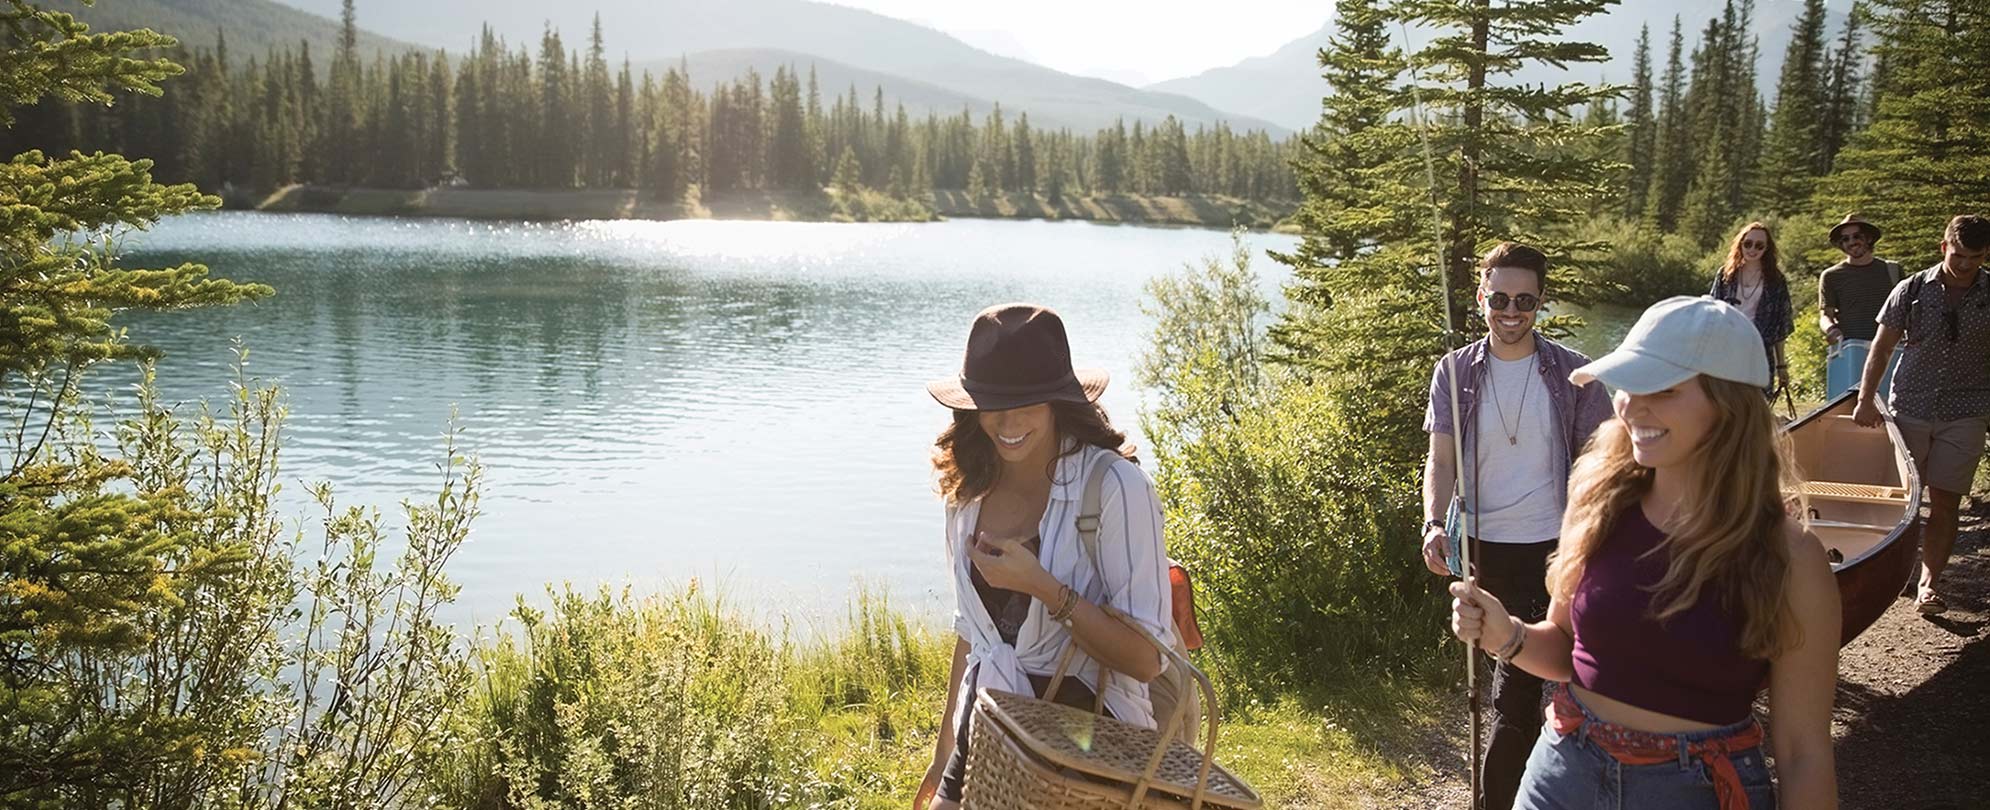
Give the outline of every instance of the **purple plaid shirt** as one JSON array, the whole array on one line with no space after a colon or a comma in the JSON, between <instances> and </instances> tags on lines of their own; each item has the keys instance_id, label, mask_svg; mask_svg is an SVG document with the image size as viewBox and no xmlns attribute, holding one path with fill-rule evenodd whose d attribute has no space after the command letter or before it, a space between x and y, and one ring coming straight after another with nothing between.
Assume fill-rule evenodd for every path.
<instances>
[{"instance_id":1,"label":"purple plaid shirt","mask_svg":"<svg viewBox=\"0 0 1990 810\"><path fill-rule=\"evenodd\" d=\"M1538 370L1549 396L1554 422L1561 427L1559 489L1566 494L1570 466L1598 425L1613 415L1609 395L1599 381L1578 387L1569 381L1569 373L1590 361L1586 356L1536 332ZM1451 352L1435 366L1423 428L1427 432L1460 436L1466 458L1475 457L1478 393L1487 378L1488 337ZM1455 358L1464 371L1458 390L1458 404L1464 415L1462 433L1454 431L1449 389L1451 361Z\"/></svg>"}]
</instances>

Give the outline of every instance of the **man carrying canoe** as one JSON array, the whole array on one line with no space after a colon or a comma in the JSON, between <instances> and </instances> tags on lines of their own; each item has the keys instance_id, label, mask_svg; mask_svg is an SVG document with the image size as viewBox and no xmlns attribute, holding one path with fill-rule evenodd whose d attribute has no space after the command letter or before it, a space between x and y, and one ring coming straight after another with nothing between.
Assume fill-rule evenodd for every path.
<instances>
[{"instance_id":1,"label":"man carrying canoe","mask_svg":"<svg viewBox=\"0 0 1990 810\"><path fill-rule=\"evenodd\" d=\"M1990 424L1990 304L1990 282L1979 269L1990 254L1990 219L1966 214L1950 221L1941 243L1943 261L1896 284L1880 312L1878 331L1865 365L1854 419L1860 426L1877 427L1882 421L1873 396L1895 345L1905 341L1888 400L1901 436L1928 488L1929 515L1923 534L1923 563L1915 602L1922 614L1940 614L1948 608L1938 583L1954 547L1960 498L1970 490L1984 450L1986 424Z\"/></svg>"},{"instance_id":2,"label":"man carrying canoe","mask_svg":"<svg viewBox=\"0 0 1990 810\"><path fill-rule=\"evenodd\" d=\"M1545 580L1548 556L1555 550L1566 503L1569 469L1596 427L1611 415L1610 399L1599 382L1576 386L1567 377L1590 359L1534 331L1545 285L1546 256L1534 247L1508 242L1493 248L1480 262L1481 283L1476 294L1489 335L1448 354L1435 368L1424 427L1430 435L1424 485L1425 516L1423 556L1431 572L1448 576L1452 541L1445 523L1458 474L1454 441L1460 441L1467 474L1462 487L1464 511L1469 513L1478 583L1526 621L1542 621L1549 603ZM1542 679L1502 662L1495 669L1493 692L1494 722L1485 757L1484 809L1509 810L1528 757L1541 728ZM1464 417L1454 421L1450 387L1457 370L1457 407Z\"/></svg>"}]
</instances>

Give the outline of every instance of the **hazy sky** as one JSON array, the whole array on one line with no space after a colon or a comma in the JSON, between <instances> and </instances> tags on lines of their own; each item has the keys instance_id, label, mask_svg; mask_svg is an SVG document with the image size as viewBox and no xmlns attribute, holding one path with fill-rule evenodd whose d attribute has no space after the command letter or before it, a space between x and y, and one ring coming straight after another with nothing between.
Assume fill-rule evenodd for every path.
<instances>
[{"instance_id":1,"label":"hazy sky","mask_svg":"<svg viewBox=\"0 0 1990 810\"><path fill-rule=\"evenodd\" d=\"M1104 77L1135 86L1192 74L1270 52L1292 40L1320 29L1330 17L1331 0L1229 0L1217 4L1176 0L900 0L826 0L932 26L988 51L1035 62L1065 72Z\"/></svg>"}]
</instances>

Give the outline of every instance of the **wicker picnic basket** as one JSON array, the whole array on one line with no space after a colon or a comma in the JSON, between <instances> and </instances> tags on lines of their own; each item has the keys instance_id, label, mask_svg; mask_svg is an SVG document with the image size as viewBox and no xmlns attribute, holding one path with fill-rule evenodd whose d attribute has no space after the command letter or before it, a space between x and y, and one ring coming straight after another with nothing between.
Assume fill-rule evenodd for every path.
<instances>
[{"instance_id":1,"label":"wicker picnic basket","mask_svg":"<svg viewBox=\"0 0 1990 810\"><path fill-rule=\"evenodd\" d=\"M1025 695L980 688L976 694L962 810L1258 810L1263 802L1247 784L1213 762L1219 720L1211 682L1182 655L1142 632L1172 663L1163 677L1178 677L1201 689L1207 711L1206 738L1201 752L1173 736L1180 724L1197 719L1185 717L1193 701L1184 701L1159 730L1139 727L1092 712ZM1065 653L1046 693L1055 695L1072 661L1075 643ZM1110 672L1102 669L1101 685Z\"/></svg>"}]
</instances>

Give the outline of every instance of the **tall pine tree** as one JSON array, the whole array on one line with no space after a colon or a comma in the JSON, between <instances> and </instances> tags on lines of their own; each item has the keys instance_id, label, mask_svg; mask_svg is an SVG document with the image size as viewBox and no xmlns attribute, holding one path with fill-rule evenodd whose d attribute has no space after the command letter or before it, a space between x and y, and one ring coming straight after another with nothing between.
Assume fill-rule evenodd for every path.
<instances>
[{"instance_id":1,"label":"tall pine tree","mask_svg":"<svg viewBox=\"0 0 1990 810\"><path fill-rule=\"evenodd\" d=\"M1869 0L1879 57L1887 67L1875 119L1837 155L1834 171L1824 182L1819 201L1826 212L1857 210L1889 230L1888 242L1913 262L1933 261L1942 228L1953 214L1990 211L1990 96L1982 92L1984 77L1990 75L1990 7L1974 0Z\"/></svg>"},{"instance_id":2,"label":"tall pine tree","mask_svg":"<svg viewBox=\"0 0 1990 810\"><path fill-rule=\"evenodd\" d=\"M1827 110L1823 78L1826 12L1823 0L1805 0L1804 10L1795 23L1781 72L1761 166L1758 206L1781 216L1795 213L1813 192L1821 148L1822 111Z\"/></svg>"}]
</instances>

